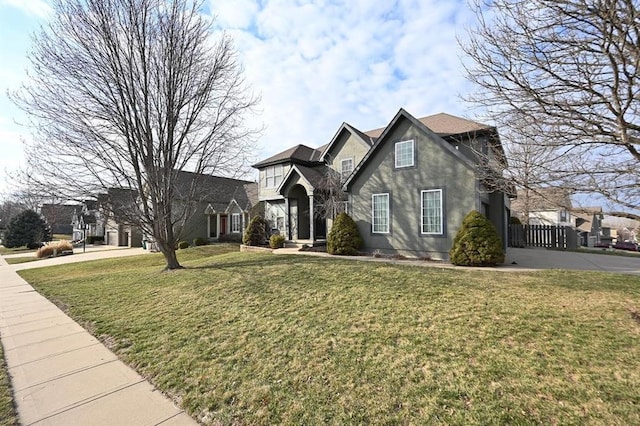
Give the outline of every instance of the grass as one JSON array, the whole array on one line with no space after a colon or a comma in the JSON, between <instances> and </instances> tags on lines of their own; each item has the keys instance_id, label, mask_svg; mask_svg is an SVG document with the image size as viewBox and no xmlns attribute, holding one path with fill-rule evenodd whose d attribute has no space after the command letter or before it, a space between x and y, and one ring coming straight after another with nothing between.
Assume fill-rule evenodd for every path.
<instances>
[{"instance_id":1,"label":"grass","mask_svg":"<svg viewBox=\"0 0 640 426\"><path fill-rule=\"evenodd\" d=\"M24 246L11 248L7 248L3 246L0 246L0 255L7 255L20 253L24 253L29 252L34 253L37 251L34 249L29 249Z\"/></svg>"},{"instance_id":2,"label":"grass","mask_svg":"<svg viewBox=\"0 0 640 426\"><path fill-rule=\"evenodd\" d=\"M5 363L2 345L0 343L0 426L15 426L19 425L17 413L14 405L10 383Z\"/></svg>"},{"instance_id":3,"label":"grass","mask_svg":"<svg viewBox=\"0 0 640 426\"><path fill-rule=\"evenodd\" d=\"M8 265L9 264L17 264L31 262L40 260L42 260L34 256L29 256L31 257L24 257L8 258L4 258Z\"/></svg>"},{"instance_id":4,"label":"grass","mask_svg":"<svg viewBox=\"0 0 640 426\"><path fill-rule=\"evenodd\" d=\"M309 257L236 252L238 246L207 246L178 251L185 270L161 273L162 257L151 255L22 271L23 277L72 316L204 424L425 424L640 424L640 277L588 272L555 271L528 273L453 270Z\"/></svg>"}]
</instances>

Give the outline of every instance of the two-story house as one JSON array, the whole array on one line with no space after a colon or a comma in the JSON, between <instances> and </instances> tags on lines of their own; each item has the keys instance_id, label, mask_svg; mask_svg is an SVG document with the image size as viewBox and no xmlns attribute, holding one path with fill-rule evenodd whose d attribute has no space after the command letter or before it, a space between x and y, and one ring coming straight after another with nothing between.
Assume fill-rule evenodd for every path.
<instances>
[{"instance_id":1,"label":"two-story house","mask_svg":"<svg viewBox=\"0 0 640 426\"><path fill-rule=\"evenodd\" d=\"M401 108L386 127L363 132L344 122L329 143L315 149L300 144L253 165L259 170L259 199L265 202L265 216L272 226L292 241L313 241L327 237L327 221L317 213L317 204L327 175L333 171L344 176L342 189L346 192L346 208L357 224L364 241L364 250L446 259L456 233L465 215L474 208L484 213L494 224L505 242L510 200L506 194L482 179L480 171L490 157L502 164L504 156L496 128L444 113L417 119Z\"/></svg>"}]
</instances>

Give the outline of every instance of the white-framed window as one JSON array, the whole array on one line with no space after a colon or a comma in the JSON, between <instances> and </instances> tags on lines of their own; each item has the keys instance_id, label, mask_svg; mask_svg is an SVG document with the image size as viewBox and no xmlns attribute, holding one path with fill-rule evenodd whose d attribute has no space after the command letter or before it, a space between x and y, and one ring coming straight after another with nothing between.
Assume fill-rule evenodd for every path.
<instances>
[{"instance_id":1,"label":"white-framed window","mask_svg":"<svg viewBox=\"0 0 640 426\"><path fill-rule=\"evenodd\" d=\"M389 233L390 226L389 201L389 193L383 193L381 194L372 194L372 233Z\"/></svg>"},{"instance_id":2,"label":"white-framed window","mask_svg":"<svg viewBox=\"0 0 640 426\"><path fill-rule=\"evenodd\" d=\"M405 141L402 141L395 143L395 167L397 168L410 167L415 165L414 157L414 140L409 140Z\"/></svg>"},{"instance_id":3,"label":"white-framed window","mask_svg":"<svg viewBox=\"0 0 640 426\"><path fill-rule=\"evenodd\" d=\"M341 159L341 175L343 179L345 179L352 173L354 166L354 162L353 158L349 158L345 159Z\"/></svg>"},{"instance_id":4,"label":"white-framed window","mask_svg":"<svg viewBox=\"0 0 640 426\"><path fill-rule=\"evenodd\" d=\"M231 232L234 233L240 233L241 231L241 215L238 213L233 213L231 216Z\"/></svg>"},{"instance_id":5,"label":"white-framed window","mask_svg":"<svg viewBox=\"0 0 640 426\"><path fill-rule=\"evenodd\" d=\"M431 190L425 190L421 191L421 234L443 234L443 214L442 189L435 189Z\"/></svg>"},{"instance_id":6,"label":"white-framed window","mask_svg":"<svg viewBox=\"0 0 640 426\"><path fill-rule=\"evenodd\" d=\"M569 218L568 219L568 214L567 210L563 209L561 209L559 213L559 222L568 222Z\"/></svg>"},{"instance_id":7,"label":"white-framed window","mask_svg":"<svg viewBox=\"0 0 640 426\"><path fill-rule=\"evenodd\" d=\"M265 188L274 188L280 185L282 181L283 175L283 170L282 165L277 165L273 166L265 168Z\"/></svg>"}]
</instances>

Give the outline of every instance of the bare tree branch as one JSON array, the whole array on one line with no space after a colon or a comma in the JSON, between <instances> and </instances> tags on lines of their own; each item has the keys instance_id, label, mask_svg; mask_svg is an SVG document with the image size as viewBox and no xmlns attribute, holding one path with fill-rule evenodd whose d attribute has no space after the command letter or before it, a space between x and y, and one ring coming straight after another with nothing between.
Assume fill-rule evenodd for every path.
<instances>
[{"instance_id":1,"label":"bare tree branch","mask_svg":"<svg viewBox=\"0 0 640 426\"><path fill-rule=\"evenodd\" d=\"M200 174L241 175L251 162L255 131L244 127L244 119L258 100L246 88L231 39L225 35L213 41L209 21L200 14L200 1L189 0L54 0L54 18L35 38L30 58L34 71L28 82L13 98L30 115L35 139L27 151L31 167L38 172L40 182L53 187L64 197L78 199L104 192L109 188L128 189L131 196L127 220L155 238L171 269L180 267L175 255L175 244L179 237L181 226L192 213L198 181L194 179L188 187L180 186L177 176L182 169ZM179 195L181 208L174 208Z\"/></svg>"}]
</instances>

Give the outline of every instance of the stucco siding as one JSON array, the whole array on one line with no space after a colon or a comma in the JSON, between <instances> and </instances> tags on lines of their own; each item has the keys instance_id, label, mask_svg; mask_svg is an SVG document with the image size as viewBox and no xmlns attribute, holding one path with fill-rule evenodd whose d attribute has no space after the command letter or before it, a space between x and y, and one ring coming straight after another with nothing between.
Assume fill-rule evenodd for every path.
<instances>
[{"instance_id":1,"label":"stucco siding","mask_svg":"<svg viewBox=\"0 0 640 426\"><path fill-rule=\"evenodd\" d=\"M259 169L259 193L258 191L260 201L273 199L282 198L277 192L277 186L273 187L266 187L266 168ZM284 178L291 168L291 164L282 164L282 178Z\"/></svg>"},{"instance_id":2,"label":"stucco siding","mask_svg":"<svg viewBox=\"0 0 640 426\"><path fill-rule=\"evenodd\" d=\"M434 135L426 135L406 119L401 119L387 136L384 143L373 156L369 158L365 167L351 185L351 211L364 240L364 249L369 252L377 250L387 253L398 253L413 256L429 256L435 259L448 259L448 251L465 215L476 207L476 183L473 169L455 154L442 146L443 141ZM426 235L421 233L421 190L441 189L443 205L443 235ZM390 229L388 234L374 234L371 227L372 215L372 194L389 193L390 209ZM395 169L395 141L415 140L415 165L411 167Z\"/></svg>"},{"instance_id":3,"label":"stucco siding","mask_svg":"<svg viewBox=\"0 0 640 426\"><path fill-rule=\"evenodd\" d=\"M341 172L341 168L342 160L351 159L353 160L353 168L355 168L364 157L370 148L354 136L345 131L336 141L336 142L327 154L326 159L328 165L336 171Z\"/></svg>"},{"instance_id":4,"label":"stucco siding","mask_svg":"<svg viewBox=\"0 0 640 426\"><path fill-rule=\"evenodd\" d=\"M207 239L207 227L208 215L204 214L208 203L204 203L200 202L192 215L185 223L181 233L180 240L188 241L191 245L194 239L199 237L200 238Z\"/></svg>"}]
</instances>

